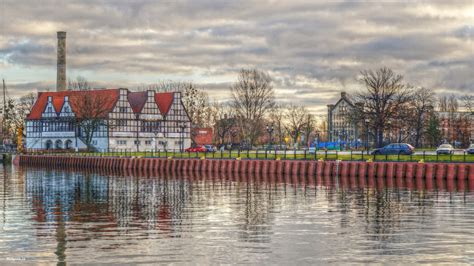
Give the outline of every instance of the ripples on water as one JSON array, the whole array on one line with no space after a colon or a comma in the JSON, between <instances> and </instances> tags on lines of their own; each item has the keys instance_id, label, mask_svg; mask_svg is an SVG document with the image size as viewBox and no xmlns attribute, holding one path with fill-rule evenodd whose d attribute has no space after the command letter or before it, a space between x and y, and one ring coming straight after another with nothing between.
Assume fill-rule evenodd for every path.
<instances>
[{"instance_id":1,"label":"ripples on water","mask_svg":"<svg viewBox=\"0 0 474 266\"><path fill-rule=\"evenodd\" d=\"M106 263L140 262L149 263L237 263L296 264L370 262L413 263L474 263L474 193L469 191L472 184L450 184L435 182L432 188L419 180L405 180L385 181L322 178L301 184L267 177L262 179L246 178L238 180L216 177L174 176L143 177L24 168L15 170L1 168L0 193L0 262L27 261L37 262Z\"/></svg>"}]
</instances>

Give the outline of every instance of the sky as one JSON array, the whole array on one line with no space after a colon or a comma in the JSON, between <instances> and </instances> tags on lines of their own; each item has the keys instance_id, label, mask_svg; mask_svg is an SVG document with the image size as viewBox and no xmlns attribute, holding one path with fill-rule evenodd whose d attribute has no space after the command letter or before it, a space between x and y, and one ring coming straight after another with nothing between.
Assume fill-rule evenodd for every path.
<instances>
[{"instance_id":1,"label":"sky","mask_svg":"<svg viewBox=\"0 0 474 266\"><path fill-rule=\"evenodd\" d=\"M229 87L236 79L241 68L256 68L267 72L272 76L277 102L306 105L314 114L325 114L328 105L337 101L341 91L354 92L363 89L358 79L361 70L375 69L386 66L403 75L410 85L431 88L438 94L474 95L474 0L458 1L256 1L179 0L159 1L154 0L74 1L32 0L0 0L0 76L6 80L9 95L13 97L36 91L55 90L57 31L67 31L67 78L84 77L96 87L134 87L166 81L192 81L208 92L212 101L227 101L230 97Z\"/></svg>"}]
</instances>

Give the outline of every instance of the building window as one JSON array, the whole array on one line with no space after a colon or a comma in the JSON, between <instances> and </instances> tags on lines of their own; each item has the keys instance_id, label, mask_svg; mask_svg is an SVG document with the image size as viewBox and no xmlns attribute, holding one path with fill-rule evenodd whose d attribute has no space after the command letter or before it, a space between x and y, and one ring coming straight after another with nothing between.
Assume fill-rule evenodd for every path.
<instances>
[{"instance_id":1,"label":"building window","mask_svg":"<svg viewBox=\"0 0 474 266\"><path fill-rule=\"evenodd\" d=\"M135 140L134 143L136 145L140 145L140 140Z\"/></svg>"},{"instance_id":2,"label":"building window","mask_svg":"<svg viewBox=\"0 0 474 266\"><path fill-rule=\"evenodd\" d=\"M158 121L143 121L142 126L142 132L159 132L160 130L159 131L160 126L160 122Z\"/></svg>"},{"instance_id":3,"label":"building window","mask_svg":"<svg viewBox=\"0 0 474 266\"><path fill-rule=\"evenodd\" d=\"M117 145L126 145L127 141L125 140L117 140L116 143L117 141Z\"/></svg>"},{"instance_id":4,"label":"building window","mask_svg":"<svg viewBox=\"0 0 474 266\"><path fill-rule=\"evenodd\" d=\"M98 141L97 143L97 140L93 140L92 143L92 145L97 145Z\"/></svg>"},{"instance_id":5,"label":"building window","mask_svg":"<svg viewBox=\"0 0 474 266\"><path fill-rule=\"evenodd\" d=\"M120 126L127 126L127 120L117 120L117 125Z\"/></svg>"},{"instance_id":6,"label":"building window","mask_svg":"<svg viewBox=\"0 0 474 266\"><path fill-rule=\"evenodd\" d=\"M127 112L127 107L121 107L120 106L119 111L123 113Z\"/></svg>"},{"instance_id":7,"label":"building window","mask_svg":"<svg viewBox=\"0 0 474 266\"><path fill-rule=\"evenodd\" d=\"M152 141L150 140L146 140L145 143L147 145L151 145Z\"/></svg>"}]
</instances>

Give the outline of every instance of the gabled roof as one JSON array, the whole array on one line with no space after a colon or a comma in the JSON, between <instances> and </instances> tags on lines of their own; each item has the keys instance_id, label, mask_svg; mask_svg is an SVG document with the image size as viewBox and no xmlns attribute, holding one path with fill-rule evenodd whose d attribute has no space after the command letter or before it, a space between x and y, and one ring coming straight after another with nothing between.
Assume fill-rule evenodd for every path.
<instances>
[{"instance_id":1,"label":"gabled roof","mask_svg":"<svg viewBox=\"0 0 474 266\"><path fill-rule=\"evenodd\" d=\"M140 113L144 106L146 102L147 98L147 91L142 91L144 92L129 92L128 95L128 101L134 113Z\"/></svg>"},{"instance_id":2,"label":"gabled roof","mask_svg":"<svg viewBox=\"0 0 474 266\"><path fill-rule=\"evenodd\" d=\"M155 100L162 115L166 115L171 107L174 98L174 94L173 92L169 92L167 93L155 93Z\"/></svg>"},{"instance_id":3,"label":"gabled roof","mask_svg":"<svg viewBox=\"0 0 474 266\"><path fill-rule=\"evenodd\" d=\"M332 110L339 105L339 103L343 101L347 103L350 107L354 107L354 105L350 99L345 92L342 92L341 94L341 98L336 102L337 103L333 105L331 109Z\"/></svg>"},{"instance_id":4,"label":"gabled roof","mask_svg":"<svg viewBox=\"0 0 474 266\"><path fill-rule=\"evenodd\" d=\"M71 107L73 112L75 112L75 109L79 108L79 102L82 97L87 94L91 94L95 97L99 97L104 99L105 108L110 111L112 111L119 97L119 89L105 89L103 90L77 91L48 92L38 92L38 98L33 106L31 111L27 118L28 119L40 119L42 114L47 106L49 96L53 97L52 98L52 102L56 112L60 112L64 103L64 97L68 96Z\"/></svg>"},{"instance_id":5,"label":"gabled roof","mask_svg":"<svg viewBox=\"0 0 474 266\"><path fill-rule=\"evenodd\" d=\"M111 112L115 106L120 96L120 89L102 89L100 90L76 91L50 92L39 92L37 101L35 103L30 113L27 117L27 119L40 119L48 103L48 97L52 97L52 103L56 112L59 113L64 105L64 97L68 95L71 108L74 113L80 108L80 99L85 95L91 94L97 98L103 98L105 103L105 109ZM162 115L166 115L169 111L173 102L174 96L174 92L169 92L165 93L155 93L154 96L155 101ZM129 92L127 96L130 105L134 113L140 113L142 110L147 100L147 91L141 92Z\"/></svg>"}]
</instances>

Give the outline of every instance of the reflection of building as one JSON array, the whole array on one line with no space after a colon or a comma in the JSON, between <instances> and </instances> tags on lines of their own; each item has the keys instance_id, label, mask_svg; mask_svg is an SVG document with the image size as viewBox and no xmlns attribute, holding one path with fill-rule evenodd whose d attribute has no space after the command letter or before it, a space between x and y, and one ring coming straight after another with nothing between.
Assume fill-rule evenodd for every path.
<instances>
[{"instance_id":1,"label":"reflection of building","mask_svg":"<svg viewBox=\"0 0 474 266\"><path fill-rule=\"evenodd\" d=\"M151 90L142 92L131 92L126 89L111 89L107 90L46 92L39 93L38 98L26 120L26 149L57 149L86 148L88 143L94 149L101 151L112 149L135 150L139 151L159 149L178 149L190 145L190 120L181 101L181 93L177 92L165 93L157 93ZM93 122L98 126L92 127Z\"/></svg>"},{"instance_id":2,"label":"reflection of building","mask_svg":"<svg viewBox=\"0 0 474 266\"><path fill-rule=\"evenodd\" d=\"M440 126L441 136L442 140L450 143L459 142L466 145L470 142L474 142L474 113L466 112L436 112L440 122Z\"/></svg>"},{"instance_id":3,"label":"reflection of building","mask_svg":"<svg viewBox=\"0 0 474 266\"><path fill-rule=\"evenodd\" d=\"M356 124L352 121L351 116L354 106L350 100L345 92L341 92L341 97L336 104L332 105L328 105L328 141L354 141L359 138Z\"/></svg>"}]
</instances>

